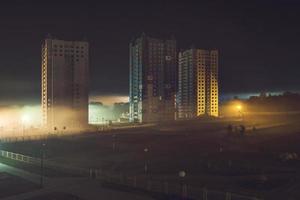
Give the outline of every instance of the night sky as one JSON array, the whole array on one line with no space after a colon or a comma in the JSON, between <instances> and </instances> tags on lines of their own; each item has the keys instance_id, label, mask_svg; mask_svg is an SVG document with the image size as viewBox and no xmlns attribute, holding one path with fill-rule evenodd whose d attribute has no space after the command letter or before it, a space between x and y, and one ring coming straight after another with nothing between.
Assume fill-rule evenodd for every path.
<instances>
[{"instance_id":1,"label":"night sky","mask_svg":"<svg viewBox=\"0 0 300 200\"><path fill-rule=\"evenodd\" d=\"M220 52L220 90L223 95L267 91L300 90L300 2L296 0L285 0L215 1L211 0L194 2L190 1L156 1L107 1L110 3L97 3L85 1L78 3L74 1L44 1L45 3L21 0L13 2L14 1L0 2L0 104L40 103L40 71L41 43L48 33L57 38L68 40L80 40L86 38L90 43L91 84L90 91L91 96L128 95L128 76L129 72L128 61L129 56L128 47L130 40L144 32L150 36L166 38L174 35L178 42L178 47L184 49L193 45L198 48L217 48Z\"/></svg>"}]
</instances>

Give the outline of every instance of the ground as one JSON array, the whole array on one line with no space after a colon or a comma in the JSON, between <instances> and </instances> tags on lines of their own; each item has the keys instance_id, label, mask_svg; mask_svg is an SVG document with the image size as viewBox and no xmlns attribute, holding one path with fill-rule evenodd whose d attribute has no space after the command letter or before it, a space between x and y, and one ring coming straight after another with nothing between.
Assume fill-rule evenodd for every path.
<instances>
[{"instance_id":1,"label":"ground","mask_svg":"<svg viewBox=\"0 0 300 200\"><path fill-rule=\"evenodd\" d=\"M25 180L26 179L19 178L19 177L8 174L9 173L0 172L0 198L4 198L5 197L22 193L27 192L33 191L38 189L38 185Z\"/></svg>"},{"instance_id":2,"label":"ground","mask_svg":"<svg viewBox=\"0 0 300 200\"><path fill-rule=\"evenodd\" d=\"M225 191L232 191L240 193L249 194L267 199L275 199L283 197L287 199L300 198L298 190L299 181L298 177L300 162L297 158L288 160L284 159L284 155L293 153L300 156L299 142L300 138L300 115L296 113L266 113L264 114L244 115L243 118L229 119L198 119L138 128L114 130L81 134L83 135L49 138L46 142L46 160L75 167L99 169L113 173L122 173L135 176L145 176L144 167L147 163L147 176L157 180L166 180L172 183L178 183L182 181L177 174L181 171L186 171L185 183L193 187L205 187ZM2 144L2 149L36 157L40 156L41 141L27 141L23 142ZM235 126L244 125L246 129L245 135L241 136L239 132L229 134L227 128L229 124ZM147 148L147 153L143 150Z\"/></svg>"},{"instance_id":3,"label":"ground","mask_svg":"<svg viewBox=\"0 0 300 200\"><path fill-rule=\"evenodd\" d=\"M34 197L26 199L27 200L41 200L39 199L48 200L54 200L52 199L59 200L82 200L78 197L73 195L62 193L49 193L51 194L41 195Z\"/></svg>"}]
</instances>

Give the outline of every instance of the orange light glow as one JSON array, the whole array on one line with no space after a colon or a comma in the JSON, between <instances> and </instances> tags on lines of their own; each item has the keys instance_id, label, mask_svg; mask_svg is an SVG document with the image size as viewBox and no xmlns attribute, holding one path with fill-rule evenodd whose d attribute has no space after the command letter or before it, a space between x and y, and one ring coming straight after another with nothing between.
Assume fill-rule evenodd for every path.
<instances>
[{"instance_id":1,"label":"orange light glow","mask_svg":"<svg viewBox=\"0 0 300 200\"><path fill-rule=\"evenodd\" d=\"M26 127L26 129L30 129L32 130L40 127L41 125L41 115L40 106L8 106L6 107L1 107L0 110L0 137L15 136L22 134L22 130ZM32 131L29 132L32 133Z\"/></svg>"}]
</instances>

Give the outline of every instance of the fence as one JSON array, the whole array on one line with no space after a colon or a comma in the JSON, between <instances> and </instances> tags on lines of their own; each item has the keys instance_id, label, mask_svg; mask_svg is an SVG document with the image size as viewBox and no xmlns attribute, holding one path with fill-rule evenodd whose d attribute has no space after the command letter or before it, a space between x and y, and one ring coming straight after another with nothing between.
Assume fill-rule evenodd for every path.
<instances>
[{"instance_id":1,"label":"fence","mask_svg":"<svg viewBox=\"0 0 300 200\"><path fill-rule=\"evenodd\" d=\"M1 154L0 154L2 157L9 158L15 160L24 162L32 164L36 164L40 162L40 159L35 158L27 156L24 156L24 155L11 152L0 150Z\"/></svg>"},{"instance_id":2,"label":"fence","mask_svg":"<svg viewBox=\"0 0 300 200\"><path fill-rule=\"evenodd\" d=\"M129 176L122 173L114 173L106 171L99 169L91 169L77 168L55 163L45 160L44 165L45 167L67 171L68 173L71 172L78 174L83 175L92 179L96 179L101 181L107 183L119 186L130 188L137 190L171 196L176 196L179 198L188 199L211 200L263 200L258 198L246 195L239 194L231 192L220 191L197 187L188 185L183 182L177 183L159 180L156 180L150 177L144 175L134 176ZM40 159L24 155L6 151L0 150L0 156L22 162L35 165L40 165L41 161Z\"/></svg>"},{"instance_id":3,"label":"fence","mask_svg":"<svg viewBox=\"0 0 300 200\"><path fill-rule=\"evenodd\" d=\"M141 176L127 176L121 173L117 174L112 174L109 172L105 172L99 169L90 169L90 177L93 178L98 179L102 181L132 188L139 189L145 191L157 193L167 195L181 197L184 199L215 200L261 200L261 199L251 196L244 195L231 192L227 192L214 190L192 186L186 184L182 181L181 183L177 183L166 181L151 179L151 177Z\"/></svg>"},{"instance_id":4,"label":"fence","mask_svg":"<svg viewBox=\"0 0 300 200\"><path fill-rule=\"evenodd\" d=\"M73 167L64 165L49 161L45 159L44 162L44 166L51 169L62 171L78 175L85 176L89 176L89 171L88 169ZM41 163L41 159L39 158L32 157L16 153L0 150L0 156L14 160L22 162L33 165L40 165Z\"/></svg>"},{"instance_id":5,"label":"fence","mask_svg":"<svg viewBox=\"0 0 300 200\"><path fill-rule=\"evenodd\" d=\"M57 134L39 134L35 135L31 135L21 136L5 137L1 137L0 140L0 141L6 143L15 142L28 141L37 140L41 140L55 137L59 137L61 135Z\"/></svg>"}]
</instances>

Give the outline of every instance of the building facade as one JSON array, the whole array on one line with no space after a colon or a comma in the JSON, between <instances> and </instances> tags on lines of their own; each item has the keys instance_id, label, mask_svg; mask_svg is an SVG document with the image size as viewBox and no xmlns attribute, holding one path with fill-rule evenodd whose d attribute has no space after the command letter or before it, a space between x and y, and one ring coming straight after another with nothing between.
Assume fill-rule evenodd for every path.
<instances>
[{"instance_id":1,"label":"building facade","mask_svg":"<svg viewBox=\"0 0 300 200\"><path fill-rule=\"evenodd\" d=\"M178 118L192 118L203 115L213 116L217 117L219 114L219 107L218 109L219 100L218 93L219 95L218 66L218 50L207 50L197 49L191 48L193 49L186 50L179 53L178 81L178 91L177 102Z\"/></svg>"},{"instance_id":2,"label":"building facade","mask_svg":"<svg viewBox=\"0 0 300 200\"><path fill-rule=\"evenodd\" d=\"M131 42L129 47L130 51L130 92L129 96L130 106L130 122L153 122L174 120L175 116L175 99L177 84L177 45L175 39L163 40L149 37L142 33L142 36Z\"/></svg>"},{"instance_id":3,"label":"building facade","mask_svg":"<svg viewBox=\"0 0 300 200\"><path fill-rule=\"evenodd\" d=\"M52 129L56 126L56 129L67 128L78 128L87 126L88 122L88 93L89 71L89 44L85 41L65 41L56 39L46 38L42 46L42 53L41 88L42 120L44 128Z\"/></svg>"}]
</instances>

